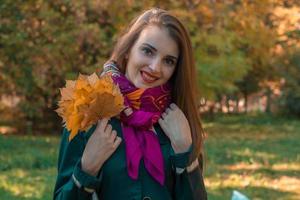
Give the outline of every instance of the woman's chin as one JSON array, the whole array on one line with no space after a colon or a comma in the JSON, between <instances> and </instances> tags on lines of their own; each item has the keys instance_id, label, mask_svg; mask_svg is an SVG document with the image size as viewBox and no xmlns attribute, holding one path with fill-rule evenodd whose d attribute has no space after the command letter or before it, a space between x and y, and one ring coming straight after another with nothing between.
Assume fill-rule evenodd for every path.
<instances>
[{"instance_id":1,"label":"woman's chin","mask_svg":"<svg viewBox=\"0 0 300 200\"><path fill-rule=\"evenodd\" d=\"M150 84L141 82L138 82L134 84L135 86L135 87L143 89L146 89L151 88L156 86L154 84Z\"/></svg>"},{"instance_id":2,"label":"woman's chin","mask_svg":"<svg viewBox=\"0 0 300 200\"><path fill-rule=\"evenodd\" d=\"M139 83L135 85L137 88L146 89L153 87L153 86L147 84Z\"/></svg>"}]
</instances>

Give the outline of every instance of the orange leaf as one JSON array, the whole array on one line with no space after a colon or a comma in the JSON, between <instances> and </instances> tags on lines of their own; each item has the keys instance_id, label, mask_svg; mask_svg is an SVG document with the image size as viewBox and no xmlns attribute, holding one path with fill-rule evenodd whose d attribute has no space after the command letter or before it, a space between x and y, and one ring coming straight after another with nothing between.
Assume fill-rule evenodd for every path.
<instances>
[{"instance_id":1,"label":"orange leaf","mask_svg":"<svg viewBox=\"0 0 300 200\"><path fill-rule=\"evenodd\" d=\"M67 80L65 87L60 89L61 93L61 99L58 103L59 108L55 111L62 117L68 130L71 131L69 138L69 141L76 136L79 131L86 131L90 126L94 124L100 119L105 118L109 118L118 115L124 108L124 100L119 88L113 81L110 76L104 76L100 78L94 73L89 76L79 74L78 80L74 81Z\"/></svg>"}]
</instances>

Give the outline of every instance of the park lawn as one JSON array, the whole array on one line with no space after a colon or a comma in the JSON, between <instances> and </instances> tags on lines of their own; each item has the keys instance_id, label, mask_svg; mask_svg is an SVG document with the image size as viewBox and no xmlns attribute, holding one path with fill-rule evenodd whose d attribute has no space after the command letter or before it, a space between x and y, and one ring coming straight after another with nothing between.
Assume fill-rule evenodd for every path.
<instances>
[{"instance_id":1,"label":"park lawn","mask_svg":"<svg viewBox=\"0 0 300 200\"><path fill-rule=\"evenodd\" d=\"M52 199L56 172L57 154L59 142L59 137L51 136L20 136L8 135L10 136L0 135L0 200L17 200Z\"/></svg>"},{"instance_id":2,"label":"park lawn","mask_svg":"<svg viewBox=\"0 0 300 200\"><path fill-rule=\"evenodd\" d=\"M206 186L208 190L209 199L212 200L216 199L221 200L230 199L233 190L238 190L253 200L278 200L276 199L293 200L300 200L300 120L292 119L274 118L264 115L262 116L227 116L219 117L213 122L209 122L203 123L208 135L205 145L206 153L205 180Z\"/></svg>"},{"instance_id":3,"label":"park lawn","mask_svg":"<svg viewBox=\"0 0 300 200\"><path fill-rule=\"evenodd\" d=\"M263 115L263 116L218 116L215 121L205 121L204 126L208 136L205 145L206 154L205 177L205 182L207 187L209 199L229 200L233 190L237 190L245 194L252 199L260 200L272 199L300 199L300 121L293 119L274 118ZM57 154L59 143L59 137L55 136L26 136L0 135L0 198L5 200L52 199L53 190L56 174Z\"/></svg>"}]
</instances>

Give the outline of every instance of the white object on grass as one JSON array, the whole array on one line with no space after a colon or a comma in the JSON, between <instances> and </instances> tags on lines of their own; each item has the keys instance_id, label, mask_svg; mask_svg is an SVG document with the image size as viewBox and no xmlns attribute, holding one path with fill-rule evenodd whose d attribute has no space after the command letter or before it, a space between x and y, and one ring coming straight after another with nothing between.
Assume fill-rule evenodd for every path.
<instances>
[{"instance_id":1,"label":"white object on grass","mask_svg":"<svg viewBox=\"0 0 300 200\"><path fill-rule=\"evenodd\" d=\"M238 191L234 190L232 195L231 200L251 200L243 194Z\"/></svg>"}]
</instances>

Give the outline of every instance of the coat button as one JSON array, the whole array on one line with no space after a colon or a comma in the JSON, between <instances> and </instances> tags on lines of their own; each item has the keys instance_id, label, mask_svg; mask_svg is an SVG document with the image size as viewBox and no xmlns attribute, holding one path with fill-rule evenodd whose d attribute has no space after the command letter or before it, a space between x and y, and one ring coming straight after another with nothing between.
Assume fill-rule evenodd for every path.
<instances>
[{"instance_id":1,"label":"coat button","mask_svg":"<svg viewBox=\"0 0 300 200\"><path fill-rule=\"evenodd\" d=\"M151 197L147 197L147 196L142 199L144 200L152 200Z\"/></svg>"}]
</instances>

